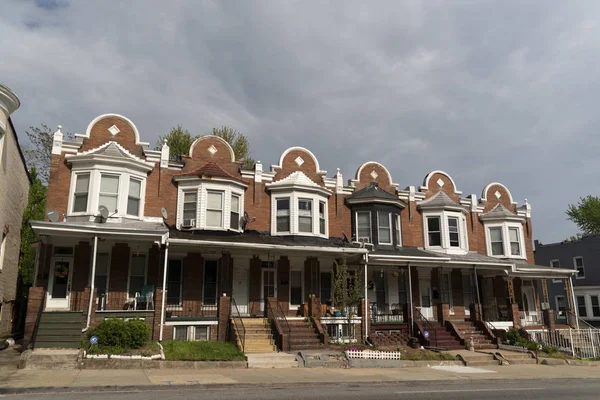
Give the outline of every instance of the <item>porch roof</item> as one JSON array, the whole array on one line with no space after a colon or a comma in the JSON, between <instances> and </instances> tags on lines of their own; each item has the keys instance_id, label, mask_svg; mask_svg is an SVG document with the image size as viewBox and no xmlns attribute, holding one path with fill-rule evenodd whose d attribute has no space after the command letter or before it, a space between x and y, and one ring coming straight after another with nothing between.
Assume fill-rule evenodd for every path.
<instances>
[{"instance_id":1,"label":"porch roof","mask_svg":"<svg viewBox=\"0 0 600 400\"><path fill-rule=\"evenodd\" d=\"M577 271L573 269L559 268L555 268L547 266L543 266L531 264L517 264L512 272L509 273L510 276L525 278L543 279L552 278L564 279L568 278L577 273Z\"/></svg>"},{"instance_id":2,"label":"porch roof","mask_svg":"<svg viewBox=\"0 0 600 400\"><path fill-rule=\"evenodd\" d=\"M130 240L146 240L157 241L164 245L168 236L168 230L162 222L137 221L97 223L99 222L61 222L39 221L30 221L30 225L38 238L42 236L72 236L80 238L90 238L97 236L104 238L116 238L121 237Z\"/></svg>"}]
</instances>

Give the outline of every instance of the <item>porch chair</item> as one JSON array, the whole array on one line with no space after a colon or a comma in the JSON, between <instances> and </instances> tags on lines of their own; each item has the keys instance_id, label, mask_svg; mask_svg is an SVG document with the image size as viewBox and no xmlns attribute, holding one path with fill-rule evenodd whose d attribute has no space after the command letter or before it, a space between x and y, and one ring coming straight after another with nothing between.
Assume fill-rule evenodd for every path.
<instances>
[{"instance_id":1,"label":"porch chair","mask_svg":"<svg viewBox=\"0 0 600 400\"><path fill-rule=\"evenodd\" d=\"M145 304L145 310L153 310L153 301L154 285L145 285L140 292L136 292L135 295L134 306L134 310L138 310L138 304Z\"/></svg>"}]
</instances>

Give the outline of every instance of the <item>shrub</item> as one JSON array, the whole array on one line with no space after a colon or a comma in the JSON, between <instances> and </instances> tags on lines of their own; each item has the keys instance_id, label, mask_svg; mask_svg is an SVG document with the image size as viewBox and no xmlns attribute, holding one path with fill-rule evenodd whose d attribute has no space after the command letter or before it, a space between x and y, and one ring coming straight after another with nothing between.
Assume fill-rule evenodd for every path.
<instances>
[{"instance_id":1,"label":"shrub","mask_svg":"<svg viewBox=\"0 0 600 400\"><path fill-rule=\"evenodd\" d=\"M150 340L150 327L144 321L135 319L126 322L122 319L116 318L107 319L92 329L88 331L87 338L89 344L89 338L94 335L98 337L98 342L97 347L115 348L122 349L138 349L144 346Z\"/></svg>"},{"instance_id":2,"label":"shrub","mask_svg":"<svg viewBox=\"0 0 600 400\"><path fill-rule=\"evenodd\" d=\"M126 322L127 327L128 326L130 338L129 347L133 349L138 349L142 347L149 341L150 337L151 330L149 326L143 320L135 319Z\"/></svg>"}]
</instances>

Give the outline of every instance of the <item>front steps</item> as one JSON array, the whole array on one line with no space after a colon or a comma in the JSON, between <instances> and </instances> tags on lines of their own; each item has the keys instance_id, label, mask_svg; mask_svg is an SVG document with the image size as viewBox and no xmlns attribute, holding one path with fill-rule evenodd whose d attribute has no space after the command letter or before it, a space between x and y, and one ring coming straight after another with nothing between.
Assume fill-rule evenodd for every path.
<instances>
[{"instance_id":1,"label":"front steps","mask_svg":"<svg viewBox=\"0 0 600 400\"><path fill-rule=\"evenodd\" d=\"M81 345L83 320L83 316L82 312L61 311L44 311L41 315L34 344L35 348L65 348L78 349Z\"/></svg>"},{"instance_id":2,"label":"front steps","mask_svg":"<svg viewBox=\"0 0 600 400\"><path fill-rule=\"evenodd\" d=\"M493 354L488 353L474 352L461 352L458 356L462 359L466 366L474 367L475 366L501 365L502 365L502 362L495 358Z\"/></svg>"},{"instance_id":3,"label":"front steps","mask_svg":"<svg viewBox=\"0 0 600 400\"><path fill-rule=\"evenodd\" d=\"M318 334L316 332L314 327L310 326L307 320L288 320L288 323L290 330L289 342L291 351L300 350L319 349L323 347Z\"/></svg>"},{"instance_id":4,"label":"front steps","mask_svg":"<svg viewBox=\"0 0 600 400\"><path fill-rule=\"evenodd\" d=\"M510 365L536 364L536 360L531 353L510 353L502 352L501 355Z\"/></svg>"},{"instance_id":5,"label":"front steps","mask_svg":"<svg viewBox=\"0 0 600 400\"><path fill-rule=\"evenodd\" d=\"M279 353L264 353L262 354L258 353L245 355L248 363L248 368L264 368L262 369L270 368L268 369L277 368L296 368L299 366L295 356L291 354L281 352Z\"/></svg>"},{"instance_id":6,"label":"front steps","mask_svg":"<svg viewBox=\"0 0 600 400\"><path fill-rule=\"evenodd\" d=\"M276 353L277 349L274 342L268 322L267 318L244 318L242 319L245 330L245 340L244 353L248 354L257 353ZM235 330L237 346L241 349L242 347L241 338L237 331L235 324L232 324Z\"/></svg>"},{"instance_id":7,"label":"front steps","mask_svg":"<svg viewBox=\"0 0 600 400\"><path fill-rule=\"evenodd\" d=\"M492 341L492 340L487 334L477 327L470 321L453 321L452 323L461 336L465 342L463 348L470 346L470 339L473 338L473 346L475 350L490 349L496 349L497 347Z\"/></svg>"}]
</instances>

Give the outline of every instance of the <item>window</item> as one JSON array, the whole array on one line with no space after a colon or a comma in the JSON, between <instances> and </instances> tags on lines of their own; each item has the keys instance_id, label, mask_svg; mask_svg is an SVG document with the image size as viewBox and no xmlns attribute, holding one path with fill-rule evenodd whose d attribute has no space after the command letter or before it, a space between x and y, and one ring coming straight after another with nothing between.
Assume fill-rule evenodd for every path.
<instances>
[{"instance_id":1,"label":"window","mask_svg":"<svg viewBox=\"0 0 600 400\"><path fill-rule=\"evenodd\" d=\"M587 317L587 311L586 307L585 296L578 296L576 297L577 301L578 313L580 317Z\"/></svg>"},{"instance_id":2,"label":"window","mask_svg":"<svg viewBox=\"0 0 600 400\"><path fill-rule=\"evenodd\" d=\"M325 202L320 201L319 204L319 230L320 234L325 235L326 233L326 218L325 220L326 207Z\"/></svg>"},{"instance_id":3,"label":"window","mask_svg":"<svg viewBox=\"0 0 600 400\"><path fill-rule=\"evenodd\" d=\"M396 227L395 225L396 233L396 244L397 246L401 246L402 245L401 228L401 219L400 215L397 215L396 218Z\"/></svg>"},{"instance_id":4,"label":"window","mask_svg":"<svg viewBox=\"0 0 600 400\"><path fill-rule=\"evenodd\" d=\"M6 244L7 238L7 234L0 233L1 237L0 244L0 271L3 269L4 259Z\"/></svg>"},{"instance_id":5,"label":"window","mask_svg":"<svg viewBox=\"0 0 600 400\"><path fill-rule=\"evenodd\" d=\"M299 232L312 232L312 200L308 199L298 199L298 208L299 212L298 217L298 228Z\"/></svg>"},{"instance_id":6,"label":"window","mask_svg":"<svg viewBox=\"0 0 600 400\"><path fill-rule=\"evenodd\" d=\"M560 268L560 261L557 259L550 261L550 266L553 268ZM562 281L559 279L553 279L552 282L555 283L559 283Z\"/></svg>"},{"instance_id":7,"label":"window","mask_svg":"<svg viewBox=\"0 0 600 400\"><path fill-rule=\"evenodd\" d=\"M217 286L218 278L219 262L215 260L206 260L204 266L204 271L203 304L206 305L217 305Z\"/></svg>"},{"instance_id":8,"label":"window","mask_svg":"<svg viewBox=\"0 0 600 400\"><path fill-rule=\"evenodd\" d=\"M131 259L129 274L129 286L128 293L131 298L135 297L136 293L141 293L146 281L146 254L132 254Z\"/></svg>"},{"instance_id":9,"label":"window","mask_svg":"<svg viewBox=\"0 0 600 400\"><path fill-rule=\"evenodd\" d=\"M277 211L276 218L277 232L290 232L290 201L289 197L284 199L277 199Z\"/></svg>"},{"instance_id":10,"label":"window","mask_svg":"<svg viewBox=\"0 0 600 400\"><path fill-rule=\"evenodd\" d=\"M556 297L555 295L556 309L558 313L558 316L565 316L566 307L565 298L563 295L557 295Z\"/></svg>"},{"instance_id":11,"label":"window","mask_svg":"<svg viewBox=\"0 0 600 400\"><path fill-rule=\"evenodd\" d=\"M194 226L197 224L191 223L191 219L195 221L197 213L197 190L192 192L185 192L184 194L183 215L184 225L190 225Z\"/></svg>"},{"instance_id":12,"label":"window","mask_svg":"<svg viewBox=\"0 0 600 400\"><path fill-rule=\"evenodd\" d=\"M232 195L231 198L230 221L230 229L237 230L241 229L240 228L240 196L236 195Z\"/></svg>"},{"instance_id":13,"label":"window","mask_svg":"<svg viewBox=\"0 0 600 400\"><path fill-rule=\"evenodd\" d=\"M208 341L210 332L210 326L202 325L177 325L173 327L173 340L198 341Z\"/></svg>"},{"instance_id":14,"label":"window","mask_svg":"<svg viewBox=\"0 0 600 400\"><path fill-rule=\"evenodd\" d=\"M598 295L594 295L596 296L591 296L591 303L592 307L593 317L600 317L600 299Z\"/></svg>"},{"instance_id":15,"label":"window","mask_svg":"<svg viewBox=\"0 0 600 400\"><path fill-rule=\"evenodd\" d=\"M97 289L97 295L99 302L103 302L100 304L103 310L106 303L106 296L108 289L109 256L109 253L104 252L102 253L97 253L96 258L96 265L94 282Z\"/></svg>"},{"instance_id":16,"label":"window","mask_svg":"<svg viewBox=\"0 0 600 400\"><path fill-rule=\"evenodd\" d=\"M576 278L577 279L581 279L585 278L585 272L583 262L583 258L581 257L575 257L574 260L574 266L577 271Z\"/></svg>"},{"instance_id":17,"label":"window","mask_svg":"<svg viewBox=\"0 0 600 400\"><path fill-rule=\"evenodd\" d=\"M448 223L449 235L449 239L450 247L460 247L459 232L459 222L458 218L452 217L447 218Z\"/></svg>"},{"instance_id":18,"label":"window","mask_svg":"<svg viewBox=\"0 0 600 400\"><path fill-rule=\"evenodd\" d=\"M291 277L290 282L290 304L295 305L299 305L303 303L302 298L302 271L291 271L290 273Z\"/></svg>"},{"instance_id":19,"label":"window","mask_svg":"<svg viewBox=\"0 0 600 400\"><path fill-rule=\"evenodd\" d=\"M504 255L504 249L503 240L502 227L494 227L489 229L492 255L496 256L500 255Z\"/></svg>"},{"instance_id":20,"label":"window","mask_svg":"<svg viewBox=\"0 0 600 400\"><path fill-rule=\"evenodd\" d=\"M428 240L428 246L441 246L441 236L440 217L427 217Z\"/></svg>"},{"instance_id":21,"label":"window","mask_svg":"<svg viewBox=\"0 0 600 400\"><path fill-rule=\"evenodd\" d=\"M130 178L129 183L129 191L127 205L127 214L137 216L139 216L139 212L141 200L141 181L137 179Z\"/></svg>"},{"instance_id":22,"label":"window","mask_svg":"<svg viewBox=\"0 0 600 400\"><path fill-rule=\"evenodd\" d=\"M391 220L390 213L384 212L378 212L378 236L379 234L378 242L381 244L392 244L391 229Z\"/></svg>"},{"instance_id":23,"label":"window","mask_svg":"<svg viewBox=\"0 0 600 400\"><path fill-rule=\"evenodd\" d=\"M222 228L223 224L222 218L223 214L223 192L207 191L207 196L206 226L211 227Z\"/></svg>"},{"instance_id":24,"label":"window","mask_svg":"<svg viewBox=\"0 0 600 400\"><path fill-rule=\"evenodd\" d=\"M168 264L167 283L167 305L176 306L180 306L182 303L182 260L169 260Z\"/></svg>"},{"instance_id":25,"label":"window","mask_svg":"<svg viewBox=\"0 0 600 400\"><path fill-rule=\"evenodd\" d=\"M99 207L104 206L108 208L109 212L116 212L118 209L117 205L118 201L119 175L110 175L102 174L101 177L100 189L99 198Z\"/></svg>"},{"instance_id":26,"label":"window","mask_svg":"<svg viewBox=\"0 0 600 400\"><path fill-rule=\"evenodd\" d=\"M519 236L519 229L517 228L509 228L510 251L511 256L520 256L521 254Z\"/></svg>"},{"instance_id":27,"label":"window","mask_svg":"<svg viewBox=\"0 0 600 400\"><path fill-rule=\"evenodd\" d=\"M357 239L359 240L362 238L368 238L368 241L371 242L371 221L370 212L356 212L357 230Z\"/></svg>"},{"instance_id":28,"label":"window","mask_svg":"<svg viewBox=\"0 0 600 400\"><path fill-rule=\"evenodd\" d=\"M327 302L332 298L332 276L331 272L320 272L320 280L321 284L320 291L320 295L321 303L325 304Z\"/></svg>"},{"instance_id":29,"label":"window","mask_svg":"<svg viewBox=\"0 0 600 400\"><path fill-rule=\"evenodd\" d=\"M89 191L90 175L89 173L85 174L77 174L73 200L73 205L72 212L87 212L88 195Z\"/></svg>"}]
</instances>

